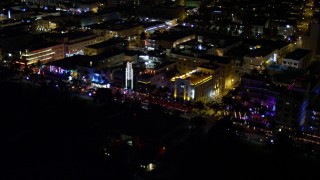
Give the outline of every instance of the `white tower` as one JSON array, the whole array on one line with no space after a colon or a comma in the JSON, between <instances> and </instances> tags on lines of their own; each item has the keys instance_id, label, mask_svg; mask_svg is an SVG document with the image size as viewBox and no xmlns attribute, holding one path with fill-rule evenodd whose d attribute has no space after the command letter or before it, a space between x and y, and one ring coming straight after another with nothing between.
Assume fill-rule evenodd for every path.
<instances>
[{"instance_id":1,"label":"white tower","mask_svg":"<svg viewBox=\"0 0 320 180\"><path fill-rule=\"evenodd\" d=\"M133 75L132 62L127 62L126 66L125 83L125 88L128 89L134 90L133 89Z\"/></svg>"}]
</instances>

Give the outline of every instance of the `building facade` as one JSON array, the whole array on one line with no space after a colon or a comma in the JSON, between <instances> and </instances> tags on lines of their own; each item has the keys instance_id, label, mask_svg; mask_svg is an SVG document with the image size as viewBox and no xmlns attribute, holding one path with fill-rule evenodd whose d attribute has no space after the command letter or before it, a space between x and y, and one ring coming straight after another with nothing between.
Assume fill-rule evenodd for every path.
<instances>
[{"instance_id":1,"label":"building facade","mask_svg":"<svg viewBox=\"0 0 320 180\"><path fill-rule=\"evenodd\" d=\"M285 66L291 67L299 69L307 69L308 67L311 63L312 52L311 50L301 49L297 49L292 52L288 54L283 58L282 65Z\"/></svg>"},{"instance_id":2,"label":"building facade","mask_svg":"<svg viewBox=\"0 0 320 180\"><path fill-rule=\"evenodd\" d=\"M64 58L65 57L64 44L57 44L49 46L40 48L34 50L30 50L26 49L25 51L21 52L20 51L20 56L23 62L27 64L28 65L35 64L39 62L42 64L53 61L59 60Z\"/></svg>"}]
</instances>

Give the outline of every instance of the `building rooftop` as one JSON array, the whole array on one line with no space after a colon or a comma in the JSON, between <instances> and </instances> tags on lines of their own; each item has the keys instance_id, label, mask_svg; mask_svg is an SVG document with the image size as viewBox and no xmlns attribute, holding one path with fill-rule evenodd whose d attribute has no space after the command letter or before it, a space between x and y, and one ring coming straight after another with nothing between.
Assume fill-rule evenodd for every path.
<instances>
[{"instance_id":1,"label":"building rooftop","mask_svg":"<svg viewBox=\"0 0 320 180\"><path fill-rule=\"evenodd\" d=\"M154 26L159 25L165 24L165 22L161 21L154 21L152 22L142 23L142 25L146 28Z\"/></svg>"},{"instance_id":2,"label":"building rooftop","mask_svg":"<svg viewBox=\"0 0 320 180\"><path fill-rule=\"evenodd\" d=\"M230 63L232 62L230 57L218 56L209 54L201 53L194 55L196 54L190 54L184 53L178 50L172 50L173 55L174 54L178 54L181 55L195 58L195 57L199 59L200 61L201 59L209 61L210 63L217 64L225 64L225 65Z\"/></svg>"},{"instance_id":3,"label":"building rooftop","mask_svg":"<svg viewBox=\"0 0 320 180\"><path fill-rule=\"evenodd\" d=\"M175 63L177 62L171 61L166 61L160 64L157 64L154 69L157 70L158 70L165 67Z\"/></svg>"},{"instance_id":4,"label":"building rooftop","mask_svg":"<svg viewBox=\"0 0 320 180\"><path fill-rule=\"evenodd\" d=\"M87 28L94 29L108 29L112 26L116 24L119 24L123 22L122 20L118 19L112 19L114 20L109 20L99 24L94 24L86 26Z\"/></svg>"},{"instance_id":5,"label":"building rooftop","mask_svg":"<svg viewBox=\"0 0 320 180\"><path fill-rule=\"evenodd\" d=\"M68 40L72 40L88 37L98 36L92 33L84 32L70 32L68 33L43 33L41 34L48 38L60 39L64 38L68 38Z\"/></svg>"},{"instance_id":6,"label":"building rooftop","mask_svg":"<svg viewBox=\"0 0 320 180\"><path fill-rule=\"evenodd\" d=\"M295 101L300 101L305 100L305 90L300 88L292 87L293 88L288 87L288 88L284 90L281 94L281 98L289 98Z\"/></svg>"},{"instance_id":7,"label":"building rooftop","mask_svg":"<svg viewBox=\"0 0 320 180\"><path fill-rule=\"evenodd\" d=\"M171 30L184 31L191 30L191 28L189 26L177 25L175 26L174 26L171 28L169 29Z\"/></svg>"},{"instance_id":8,"label":"building rooftop","mask_svg":"<svg viewBox=\"0 0 320 180\"><path fill-rule=\"evenodd\" d=\"M247 55L244 56L251 57L264 57L272 53L275 49L276 48L268 47L261 47L261 48L250 51L249 52Z\"/></svg>"},{"instance_id":9,"label":"building rooftop","mask_svg":"<svg viewBox=\"0 0 320 180\"><path fill-rule=\"evenodd\" d=\"M141 54L141 52L140 51L130 50L125 50L124 53L126 56L133 56Z\"/></svg>"},{"instance_id":10,"label":"building rooftop","mask_svg":"<svg viewBox=\"0 0 320 180\"><path fill-rule=\"evenodd\" d=\"M145 74L142 74L137 77L139 83L140 80L140 82L143 81L141 82L148 81L149 81L150 78L154 76L153 75L144 73Z\"/></svg>"},{"instance_id":11,"label":"building rooftop","mask_svg":"<svg viewBox=\"0 0 320 180\"><path fill-rule=\"evenodd\" d=\"M218 56L214 55L206 54L202 54L198 56L198 58L203 59L209 60L211 62L209 63L220 64L227 64L231 63L231 59L227 57Z\"/></svg>"},{"instance_id":12,"label":"building rooftop","mask_svg":"<svg viewBox=\"0 0 320 180\"><path fill-rule=\"evenodd\" d=\"M212 76L201 76L195 75L197 76L192 75L188 77L187 76L186 80L189 80L191 85L197 86L202 84L212 79Z\"/></svg>"},{"instance_id":13,"label":"building rooftop","mask_svg":"<svg viewBox=\"0 0 320 180\"><path fill-rule=\"evenodd\" d=\"M198 43L199 43L197 39L191 39L191 40L181 43L178 45L182 45L195 46L197 42Z\"/></svg>"},{"instance_id":14,"label":"building rooftop","mask_svg":"<svg viewBox=\"0 0 320 180\"><path fill-rule=\"evenodd\" d=\"M288 69L288 66L284 66L279 64L269 64L271 65L267 66L267 69L271 71L284 71Z\"/></svg>"},{"instance_id":15,"label":"building rooftop","mask_svg":"<svg viewBox=\"0 0 320 180\"><path fill-rule=\"evenodd\" d=\"M88 28L97 29L103 29L115 31L120 31L125 30L136 27L141 26L142 26L139 22L131 21L125 21L117 19L113 20L106 21L102 23L98 24L94 24L87 26Z\"/></svg>"},{"instance_id":16,"label":"building rooftop","mask_svg":"<svg viewBox=\"0 0 320 180\"><path fill-rule=\"evenodd\" d=\"M285 56L284 58L287 59L299 60L304 57L308 55L308 54L312 52L311 50L303 49L299 49L301 48L297 49L290 53Z\"/></svg>"},{"instance_id":17,"label":"building rooftop","mask_svg":"<svg viewBox=\"0 0 320 180\"><path fill-rule=\"evenodd\" d=\"M120 54L124 54L124 52L116 50L111 50L113 51L108 51L101 53L97 55L91 56L92 57L95 59L103 59L115 56Z\"/></svg>"},{"instance_id":18,"label":"building rooftop","mask_svg":"<svg viewBox=\"0 0 320 180\"><path fill-rule=\"evenodd\" d=\"M42 40L38 40L34 39L21 49L22 50L28 49L29 51L33 51L41 49L48 48L53 46L62 45L61 43L57 42L49 42Z\"/></svg>"},{"instance_id":19,"label":"building rooftop","mask_svg":"<svg viewBox=\"0 0 320 180\"><path fill-rule=\"evenodd\" d=\"M291 43L284 41L279 41L263 40L249 39L245 39L242 44L233 48L226 53L226 56L237 57L238 57L242 58L243 56L254 57L265 56L277 49L279 50L289 45ZM251 47L252 49L249 48Z\"/></svg>"},{"instance_id":20,"label":"building rooftop","mask_svg":"<svg viewBox=\"0 0 320 180\"><path fill-rule=\"evenodd\" d=\"M141 24L134 22L124 22L126 23L117 24L113 26L110 27L110 30L116 31L120 31L129 29L134 28L139 26L143 26Z\"/></svg>"},{"instance_id":21,"label":"building rooftop","mask_svg":"<svg viewBox=\"0 0 320 180\"><path fill-rule=\"evenodd\" d=\"M115 45L119 43L126 42L126 40L119 38L115 38L99 43L88 46L86 47L90 48L97 49L108 47Z\"/></svg>"},{"instance_id":22,"label":"building rooftop","mask_svg":"<svg viewBox=\"0 0 320 180\"><path fill-rule=\"evenodd\" d=\"M196 69L187 73L176 76L172 78L171 77L171 81L175 81L177 79L182 79L190 81L190 84L194 86L197 86L209 81L210 80L212 79L212 76L204 73Z\"/></svg>"},{"instance_id":23,"label":"building rooftop","mask_svg":"<svg viewBox=\"0 0 320 180\"><path fill-rule=\"evenodd\" d=\"M87 62L89 63L90 59L89 61L90 56L80 55L75 55L77 56L73 56L69 57L59 60L47 63L46 65L50 65L60 67L64 69L76 69L76 65L80 64L79 63Z\"/></svg>"},{"instance_id":24,"label":"building rooftop","mask_svg":"<svg viewBox=\"0 0 320 180\"><path fill-rule=\"evenodd\" d=\"M303 75L305 72L302 70L289 68L281 74L277 74L273 75L272 81L275 83L286 84L288 85L289 84L293 83L296 78Z\"/></svg>"},{"instance_id":25,"label":"building rooftop","mask_svg":"<svg viewBox=\"0 0 320 180\"><path fill-rule=\"evenodd\" d=\"M201 65L197 67L202 68L213 70L220 69L218 68L222 67L215 64L214 64L204 63L206 64L201 64Z\"/></svg>"},{"instance_id":26,"label":"building rooftop","mask_svg":"<svg viewBox=\"0 0 320 180\"><path fill-rule=\"evenodd\" d=\"M194 33L188 33L172 32L168 32L170 33L165 33L153 36L148 39L155 40L160 40L169 41L173 42L178 40L189 36L194 35Z\"/></svg>"},{"instance_id":27,"label":"building rooftop","mask_svg":"<svg viewBox=\"0 0 320 180\"><path fill-rule=\"evenodd\" d=\"M51 65L56 66L67 69L74 69L77 67L75 66L91 67L95 67L99 65L99 62L110 57L112 57L119 54L122 54L122 52L118 51L110 51L97 55L93 56L81 55L77 55L69 57L59 60L47 63L47 65Z\"/></svg>"},{"instance_id":28,"label":"building rooftop","mask_svg":"<svg viewBox=\"0 0 320 180\"><path fill-rule=\"evenodd\" d=\"M290 43L285 41L277 40L279 41L273 41L272 46L275 47L280 50L281 49L284 47L288 46Z\"/></svg>"}]
</instances>

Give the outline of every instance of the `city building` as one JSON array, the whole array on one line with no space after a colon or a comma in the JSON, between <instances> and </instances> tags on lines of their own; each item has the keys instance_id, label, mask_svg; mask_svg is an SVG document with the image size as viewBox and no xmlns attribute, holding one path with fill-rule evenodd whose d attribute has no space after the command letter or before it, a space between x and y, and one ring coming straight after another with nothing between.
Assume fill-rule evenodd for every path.
<instances>
[{"instance_id":1,"label":"city building","mask_svg":"<svg viewBox=\"0 0 320 180\"><path fill-rule=\"evenodd\" d=\"M282 93L282 89L279 87L274 85L270 80L266 78L262 75L257 75L259 76L247 74L241 77L241 79L240 90L241 88L241 95L247 94L250 99L251 102L255 102L260 104L262 106L270 110L270 112L273 112L272 116L273 115L275 114L277 99L280 94L281 91Z\"/></svg>"},{"instance_id":2,"label":"city building","mask_svg":"<svg viewBox=\"0 0 320 180\"><path fill-rule=\"evenodd\" d=\"M38 4L41 6L54 5L58 5L56 4L60 1L58 0L21 0L21 2L25 2L23 3L29 2L33 3Z\"/></svg>"},{"instance_id":3,"label":"city building","mask_svg":"<svg viewBox=\"0 0 320 180\"><path fill-rule=\"evenodd\" d=\"M175 69L177 66L177 62L172 61L169 61L158 64L152 68L145 68L144 71L140 71L138 75L137 73L136 80L136 90L139 91L144 91L152 86L159 88L170 87L170 80L176 72L175 73Z\"/></svg>"},{"instance_id":4,"label":"city building","mask_svg":"<svg viewBox=\"0 0 320 180\"><path fill-rule=\"evenodd\" d=\"M92 11L90 12L97 13L99 9L99 8L103 7L103 4L99 2L91 1L75 1L74 6L75 4L74 11L79 13L83 12L87 12Z\"/></svg>"},{"instance_id":5,"label":"city building","mask_svg":"<svg viewBox=\"0 0 320 180\"><path fill-rule=\"evenodd\" d=\"M19 25L17 24L21 24L24 23L20 20L12 19L5 19L1 20L1 14L0 17L0 27L2 28L10 26Z\"/></svg>"},{"instance_id":6,"label":"city building","mask_svg":"<svg viewBox=\"0 0 320 180\"><path fill-rule=\"evenodd\" d=\"M92 56L100 54L107 51L118 49L126 49L128 45L127 41L121 38L112 38L112 39L91 45L84 47L84 54L87 55Z\"/></svg>"},{"instance_id":7,"label":"city building","mask_svg":"<svg viewBox=\"0 0 320 180\"><path fill-rule=\"evenodd\" d=\"M214 55L219 56L223 56L231 49L239 45L243 42L239 40L234 38L229 38L221 36L209 36L211 37L205 36L197 36L197 38L177 45L176 48L186 54L202 53Z\"/></svg>"},{"instance_id":8,"label":"city building","mask_svg":"<svg viewBox=\"0 0 320 180\"><path fill-rule=\"evenodd\" d=\"M123 65L124 53L120 52L107 52L98 55L92 56L80 55L76 55L69 57L67 57L61 60L48 63L44 65L45 69L50 72L62 75L65 75L71 72L76 72L77 77L85 80L89 83L96 83L91 85L96 87L105 86L111 81L110 72L111 72L110 67L112 68L115 65Z\"/></svg>"},{"instance_id":9,"label":"city building","mask_svg":"<svg viewBox=\"0 0 320 180\"><path fill-rule=\"evenodd\" d=\"M292 51L293 45L290 43L283 41L258 40L249 39L244 39L240 45L234 47L227 52L225 56L229 57L234 60L236 68L240 75L249 73L254 68L262 70L269 65L274 64L281 64L283 57L287 54Z\"/></svg>"},{"instance_id":10,"label":"city building","mask_svg":"<svg viewBox=\"0 0 320 180\"><path fill-rule=\"evenodd\" d=\"M295 68L302 69L307 69L310 64L311 64L311 60L312 52L311 50L301 49L299 48L288 54L284 57L282 61L282 65Z\"/></svg>"},{"instance_id":11,"label":"city building","mask_svg":"<svg viewBox=\"0 0 320 180\"><path fill-rule=\"evenodd\" d=\"M260 19L251 23L252 24L251 26L251 30L253 34L251 34L255 37L262 37L264 34L264 29L268 27L269 20L267 19Z\"/></svg>"},{"instance_id":12,"label":"city building","mask_svg":"<svg viewBox=\"0 0 320 180\"><path fill-rule=\"evenodd\" d=\"M101 37L93 35L89 35L85 36L74 36L68 37L68 39L64 42L65 44L66 56L70 56L79 54L82 55L84 54L84 49L87 45L88 46L102 42L103 40Z\"/></svg>"},{"instance_id":13,"label":"city building","mask_svg":"<svg viewBox=\"0 0 320 180\"><path fill-rule=\"evenodd\" d=\"M169 27L164 21L153 21L151 22L145 23L143 24L144 28L144 32L149 33L147 34L151 34L153 33L157 30L163 30Z\"/></svg>"},{"instance_id":14,"label":"city building","mask_svg":"<svg viewBox=\"0 0 320 180\"><path fill-rule=\"evenodd\" d=\"M20 51L20 57L23 63L24 63L28 65L35 64L40 62L42 64L53 61L59 60L64 58L65 56L64 44L51 42L40 42L38 43L33 43L27 47Z\"/></svg>"},{"instance_id":15,"label":"city building","mask_svg":"<svg viewBox=\"0 0 320 180\"><path fill-rule=\"evenodd\" d=\"M126 62L125 77L125 89L129 89L133 90L134 86L133 71L132 62Z\"/></svg>"},{"instance_id":16,"label":"city building","mask_svg":"<svg viewBox=\"0 0 320 180\"><path fill-rule=\"evenodd\" d=\"M104 39L100 36L91 33L85 32L71 32L67 33L43 33L42 35L46 40L50 41L54 41L62 43L64 43L65 47L65 53L66 57L68 57L74 55L84 55L84 47L92 45L98 43L102 42Z\"/></svg>"},{"instance_id":17,"label":"city building","mask_svg":"<svg viewBox=\"0 0 320 180\"><path fill-rule=\"evenodd\" d=\"M189 68L188 67L188 66L192 67L192 65L197 63L201 65L205 63L220 66L224 68L226 70L220 76L221 80L223 81L218 85L222 88L221 91L225 91L225 89L228 89L232 87L235 83L239 81L239 77L238 74L236 74L234 62L229 57L225 57L217 56L206 54L185 54L180 51L173 51L170 55L174 58L180 59L180 62L181 60L183 64L188 65L183 67Z\"/></svg>"},{"instance_id":18,"label":"city building","mask_svg":"<svg viewBox=\"0 0 320 180\"><path fill-rule=\"evenodd\" d=\"M223 86L221 85L223 80L221 75L225 71L224 67L219 66L211 64L204 64L196 69L184 74L173 77L171 80L172 85L171 86L173 93L174 97L182 99L186 101L201 101L205 102L219 98L223 90Z\"/></svg>"},{"instance_id":19,"label":"city building","mask_svg":"<svg viewBox=\"0 0 320 180\"><path fill-rule=\"evenodd\" d=\"M88 28L89 28L96 34L100 35L105 36L106 39L109 39L115 37L121 37L125 38L128 37L132 37L138 35L145 30L142 24L135 22L128 21L114 20L110 20L97 24L93 24L87 27Z\"/></svg>"},{"instance_id":20,"label":"city building","mask_svg":"<svg viewBox=\"0 0 320 180\"><path fill-rule=\"evenodd\" d=\"M131 7L135 8L141 5L142 2L143 4L143 0L109 0L107 1L108 7Z\"/></svg>"},{"instance_id":21,"label":"city building","mask_svg":"<svg viewBox=\"0 0 320 180\"><path fill-rule=\"evenodd\" d=\"M281 35L285 37L283 38L290 40L291 36L293 36L295 33L296 29L296 25L294 24L284 23L280 23L278 27L278 35Z\"/></svg>"},{"instance_id":22,"label":"city building","mask_svg":"<svg viewBox=\"0 0 320 180\"><path fill-rule=\"evenodd\" d=\"M47 75L51 74L56 75L62 79L69 80L73 79L73 78L77 79L79 74L78 73L77 68L75 62L78 62L75 60L77 60L82 57L79 56L79 57L66 58L61 60L49 62L43 65L42 68L42 69L45 73Z\"/></svg>"},{"instance_id":23,"label":"city building","mask_svg":"<svg viewBox=\"0 0 320 180\"><path fill-rule=\"evenodd\" d=\"M310 33L307 35L301 37L302 41L302 47L303 49L307 49L312 50L312 55L311 59L314 60L320 60L320 43L319 45L320 39L320 25L319 23L315 21L310 24Z\"/></svg>"},{"instance_id":24,"label":"city building","mask_svg":"<svg viewBox=\"0 0 320 180\"><path fill-rule=\"evenodd\" d=\"M283 88L283 89L277 99L276 112L276 122L279 127L298 130L304 130L307 120L308 116L307 115L307 108L313 100L311 95L311 91L317 87L313 82L314 81L312 77L308 75L304 75L304 72L298 71L296 69L292 69L294 70L288 71L284 74L273 77L274 84L278 86Z\"/></svg>"},{"instance_id":25,"label":"city building","mask_svg":"<svg viewBox=\"0 0 320 180\"><path fill-rule=\"evenodd\" d=\"M296 88L293 86L289 86L287 90L281 93L277 100L276 111L276 122L277 126L281 132L281 128L283 128L291 130L303 130L304 128L305 123L306 119L306 109L308 105L308 99L306 96L306 91L302 89L298 88Z\"/></svg>"},{"instance_id":26,"label":"city building","mask_svg":"<svg viewBox=\"0 0 320 180\"><path fill-rule=\"evenodd\" d=\"M123 51L119 51L115 50L113 51L107 51L97 55L91 56L90 56L93 60L97 61L97 62L96 66L91 65L97 69L95 70L101 70L101 69L113 67L121 65L125 62L126 62L124 56L125 58L125 55Z\"/></svg>"},{"instance_id":27,"label":"city building","mask_svg":"<svg viewBox=\"0 0 320 180\"><path fill-rule=\"evenodd\" d=\"M195 39L195 34L191 33L190 33L171 32L168 33L165 33L149 37L145 42L145 45L147 49L152 50L157 49L160 47L167 49L176 48L177 45L181 43L182 43Z\"/></svg>"},{"instance_id":28,"label":"city building","mask_svg":"<svg viewBox=\"0 0 320 180\"><path fill-rule=\"evenodd\" d=\"M139 51L129 50L125 50L124 53L124 59L125 63L127 61L135 63L138 61L138 56L140 53Z\"/></svg>"},{"instance_id":29,"label":"city building","mask_svg":"<svg viewBox=\"0 0 320 180\"><path fill-rule=\"evenodd\" d=\"M319 81L312 90L311 89L309 100L309 104L307 108L306 109L306 115L305 132L307 132L313 134L320 135L320 96L319 98L320 90L320 86Z\"/></svg>"}]
</instances>

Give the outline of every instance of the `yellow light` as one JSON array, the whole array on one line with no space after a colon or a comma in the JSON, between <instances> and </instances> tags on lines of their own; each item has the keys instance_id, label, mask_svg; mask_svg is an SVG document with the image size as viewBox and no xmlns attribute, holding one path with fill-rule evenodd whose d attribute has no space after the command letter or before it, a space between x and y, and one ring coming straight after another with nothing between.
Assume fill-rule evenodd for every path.
<instances>
[{"instance_id":1,"label":"yellow light","mask_svg":"<svg viewBox=\"0 0 320 180\"><path fill-rule=\"evenodd\" d=\"M148 84L152 82L150 81L147 82L143 81L137 81L137 82L145 84Z\"/></svg>"},{"instance_id":2,"label":"yellow light","mask_svg":"<svg viewBox=\"0 0 320 180\"><path fill-rule=\"evenodd\" d=\"M26 58L27 61L31 61L31 60L40 58L46 56L52 55L56 53L55 52L51 52L51 53L46 54L34 57L30 58Z\"/></svg>"},{"instance_id":3,"label":"yellow light","mask_svg":"<svg viewBox=\"0 0 320 180\"><path fill-rule=\"evenodd\" d=\"M186 73L179 76L177 76L172 78L171 81L175 81L175 79L184 79L191 76L193 73L197 71L198 70L193 70L191 71Z\"/></svg>"},{"instance_id":4,"label":"yellow light","mask_svg":"<svg viewBox=\"0 0 320 180\"><path fill-rule=\"evenodd\" d=\"M199 81L195 83L190 84L192 85L196 85L194 86L199 85L205 83L211 80L212 78L212 76L210 76L206 78Z\"/></svg>"},{"instance_id":5,"label":"yellow light","mask_svg":"<svg viewBox=\"0 0 320 180\"><path fill-rule=\"evenodd\" d=\"M22 56L31 56L43 53L48 52L53 50L51 49L47 49L49 50L45 50L40 52L32 53L25 54Z\"/></svg>"}]
</instances>

